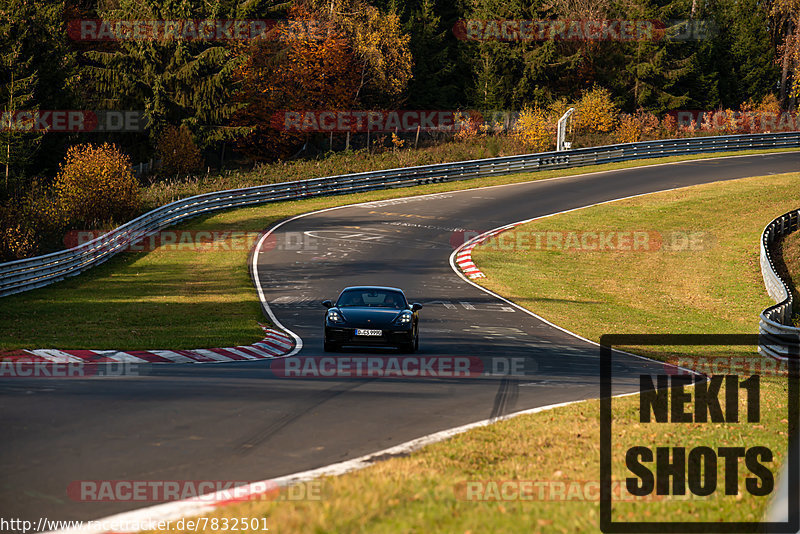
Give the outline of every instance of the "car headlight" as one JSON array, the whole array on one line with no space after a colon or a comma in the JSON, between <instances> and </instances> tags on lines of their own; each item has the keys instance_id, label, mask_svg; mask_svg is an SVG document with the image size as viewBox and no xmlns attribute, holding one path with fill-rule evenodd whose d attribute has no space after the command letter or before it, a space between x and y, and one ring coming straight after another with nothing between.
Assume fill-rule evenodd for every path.
<instances>
[{"instance_id":1,"label":"car headlight","mask_svg":"<svg viewBox=\"0 0 800 534\"><path fill-rule=\"evenodd\" d=\"M336 323L340 323L344 322L341 316L338 312L339 311L331 310L328 312L327 319L331 322Z\"/></svg>"},{"instance_id":2,"label":"car headlight","mask_svg":"<svg viewBox=\"0 0 800 534\"><path fill-rule=\"evenodd\" d=\"M402 312L394 321L395 324L404 325L410 324L412 320L413 314L410 312Z\"/></svg>"}]
</instances>

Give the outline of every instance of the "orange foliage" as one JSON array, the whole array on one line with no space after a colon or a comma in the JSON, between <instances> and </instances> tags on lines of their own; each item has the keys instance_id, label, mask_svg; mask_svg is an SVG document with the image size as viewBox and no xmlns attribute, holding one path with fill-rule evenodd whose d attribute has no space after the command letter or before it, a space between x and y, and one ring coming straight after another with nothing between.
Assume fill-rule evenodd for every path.
<instances>
[{"instance_id":1,"label":"orange foliage","mask_svg":"<svg viewBox=\"0 0 800 534\"><path fill-rule=\"evenodd\" d=\"M203 164L203 158L197 146L192 139L189 129L184 125L178 128L169 124L161 134L159 138L157 150L161 160L161 172L166 175L187 174L202 168Z\"/></svg>"},{"instance_id":2,"label":"orange foliage","mask_svg":"<svg viewBox=\"0 0 800 534\"><path fill-rule=\"evenodd\" d=\"M233 122L238 126L255 126L255 131L239 142L238 148L251 157L261 159L272 156L286 156L302 144L305 134L281 130L271 123L275 113L284 110L298 111L313 110L339 110L353 108L360 82L353 54L343 32L332 23L319 20L307 7L301 5L291 8L289 16L289 24L277 28L277 40L254 42L248 52L248 59L238 75L243 89L240 97L246 105L236 116ZM308 28L316 28L312 33Z\"/></svg>"},{"instance_id":3,"label":"orange foliage","mask_svg":"<svg viewBox=\"0 0 800 534\"><path fill-rule=\"evenodd\" d=\"M633 115L626 114L622 114L615 130L614 134L615 140L619 143L631 143L639 141L641 138L641 132L638 121L636 119Z\"/></svg>"}]
</instances>

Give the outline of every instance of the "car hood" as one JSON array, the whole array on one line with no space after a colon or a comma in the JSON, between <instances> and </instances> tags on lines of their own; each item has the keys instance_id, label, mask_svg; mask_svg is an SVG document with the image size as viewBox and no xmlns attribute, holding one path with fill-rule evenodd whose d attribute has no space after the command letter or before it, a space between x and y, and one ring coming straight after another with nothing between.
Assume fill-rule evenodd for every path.
<instances>
[{"instance_id":1,"label":"car hood","mask_svg":"<svg viewBox=\"0 0 800 534\"><path fill-rule=\"evenodd\" d=\"M349 326L353 326L367 328L373 327L378 328L382 328L390 325L394 319L398 317L403 310L393 309L361 307L343 307L337 309Z\"/></svg>"}]
</instances>

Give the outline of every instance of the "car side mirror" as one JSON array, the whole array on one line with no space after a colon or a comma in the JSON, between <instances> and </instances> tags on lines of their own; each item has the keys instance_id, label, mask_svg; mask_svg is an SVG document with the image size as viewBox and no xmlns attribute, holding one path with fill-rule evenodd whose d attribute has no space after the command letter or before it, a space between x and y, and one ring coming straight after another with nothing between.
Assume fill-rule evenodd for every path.
<instances>
[{"instance_id":1,"label":"car side mirror","mask_svg":"<svg viewBox=\"0 0 800 534\"><path fill-rule=\"evenodd\" d=\"M419 303L413 303L411 307L411 308L413 311L417 311L423 308L423 306Z\"/></svg>"},{"instance_id":2,"label":"car side mirror","mask_svg":"<svg viewBox=\"0 0 800 534\"><path fill-rule=\"evenodd\" d=\"M333 304L331 300L324 300L323 302L322 300L322 305L327 308L329 308L333 307Z\"/></svg>"}]
</instances>

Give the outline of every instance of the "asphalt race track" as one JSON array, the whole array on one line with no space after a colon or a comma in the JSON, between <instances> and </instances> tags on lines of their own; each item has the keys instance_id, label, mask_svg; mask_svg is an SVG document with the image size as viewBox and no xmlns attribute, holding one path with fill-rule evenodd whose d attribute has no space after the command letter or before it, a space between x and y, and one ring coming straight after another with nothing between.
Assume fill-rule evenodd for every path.
<instances>
[{"instance_id":1,"label":"asphalt race track","mask_svg":"<svg viewBox=\"0 0 800 534\"><path fill-rule=\"evenodd\" d=\"M373 452L437 431L537 406L599 396L598 348L537 320L470 285L452 271L448 259L467 231L481 232L511 222L622 197L700 183L800 170L800 152L695 161L372 203L325 211L294 219L280 226L255 254L264 297L280 322L303 339L300 356L322 356L322 299L335 298L344 286L375 284L403 287L410 300L422 303L420 357L459 356L478 358L485 372L465 378L289 378L277 376L265 362L195 365L164 364L149 367L140 376L84 379L0 379L2 441L0 447L0 515L25 519L92 519L150 504L139 502L77 502L66 496L69 483L84 480L223 480L254 481L310 469ZM615 392L635 391L637 369L661 365L622 355L615 356ZM395 355L390 349L338 353L337 358ZM519 361L525 373L503 375L504 364Z\"/></svg>"}]
</instances>

